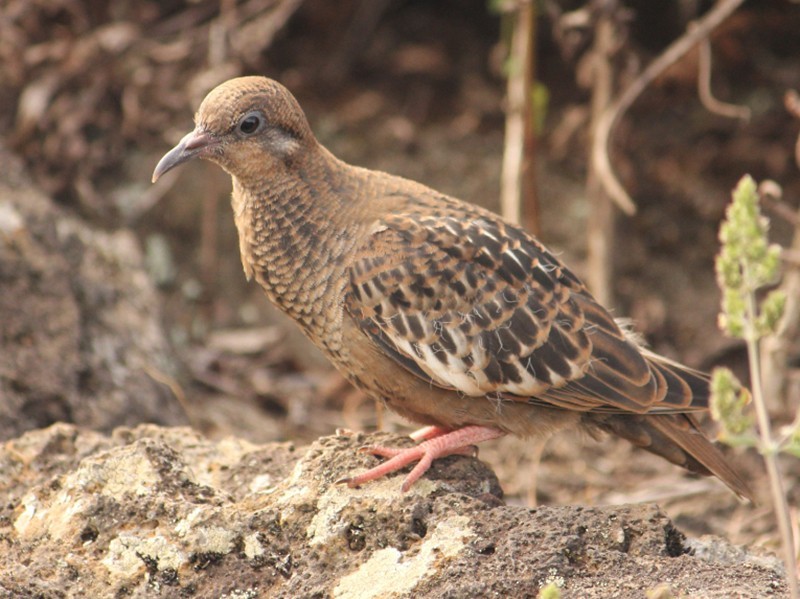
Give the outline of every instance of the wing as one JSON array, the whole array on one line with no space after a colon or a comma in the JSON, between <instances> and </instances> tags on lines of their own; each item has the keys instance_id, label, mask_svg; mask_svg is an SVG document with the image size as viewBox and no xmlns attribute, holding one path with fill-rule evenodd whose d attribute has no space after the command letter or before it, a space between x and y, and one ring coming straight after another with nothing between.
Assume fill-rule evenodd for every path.
<instances>
[{"instance_id":1,"label":"wing","mask_svg":"<svg viewBox=\"0 0 800 599\"><path fill-rule=\"evenodd\" d=\"M455 390L469 396L493 396L580 411L677 412L704 408L705 379L676 365L646 354L590 295L582 283L534 238L515 227L477 211L469 214L395 215L382 220L361 250L350 272L350 287L346 297L346 309L365 334L403 367L438 386Z\"/></svg>"}]
</instances>

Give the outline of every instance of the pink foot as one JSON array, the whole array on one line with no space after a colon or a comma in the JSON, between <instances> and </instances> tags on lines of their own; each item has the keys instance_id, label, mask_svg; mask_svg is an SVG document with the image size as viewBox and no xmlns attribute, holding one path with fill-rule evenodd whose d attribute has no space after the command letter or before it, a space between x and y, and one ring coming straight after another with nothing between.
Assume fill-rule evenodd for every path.
<instances>
[{"instance_id":1,"label":"pink foot","mask_svg":"<svg viewBox=\"0 0 800 599\"><path fill-rule=\"evenodd\" d=\"M385 462L361 474L337 482L346 484L352 488L394 472L413 462L418 461L403 483L401 488L404 493L427 471L435 459L453 454L472 455L471 445L503 436L505 433L497 429L480 426L468 426L451 431L437 427L427 427L413 434L419 439L427 439L415 447L398 449L379 446L368 447L363 450L389 459Z\"/></svg>"}]
</instances>

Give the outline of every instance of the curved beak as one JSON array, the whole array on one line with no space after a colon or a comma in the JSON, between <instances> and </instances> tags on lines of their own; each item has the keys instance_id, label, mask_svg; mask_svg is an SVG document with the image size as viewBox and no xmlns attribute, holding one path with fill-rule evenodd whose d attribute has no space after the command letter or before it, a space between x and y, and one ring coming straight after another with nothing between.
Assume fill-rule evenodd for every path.
<instances>
[{"instance_id":1,"label":"curved beak","mask_svg":"<svg viewBox=\"0 0 800 599\"><path fill-rule=\"evenodd\" d=\"M161 158L154 171L152 177L152 182L155 183L162 175L176 167L194 158L202 155L205 150L217 142L216 138L209 133L204 131L196 129L183 137L177 145Z\"/></svg>"}]
</instances>

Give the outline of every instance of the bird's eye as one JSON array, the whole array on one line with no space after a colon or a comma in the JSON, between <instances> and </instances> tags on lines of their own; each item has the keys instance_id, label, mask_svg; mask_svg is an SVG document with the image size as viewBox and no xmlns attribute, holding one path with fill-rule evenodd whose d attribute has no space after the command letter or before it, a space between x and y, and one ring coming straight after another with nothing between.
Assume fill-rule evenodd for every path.
<instances>
[{"instance_id":1,"label":"bird's eye","mask_svg":"<svg viewBox=\"0 0 800 599\"><path fill-rule=\"evenodd\" d=\"M240 132L245 135L250 135L256 132L260 127L262 123L261 117L255 113L251 113L244 116L238 126Z\"/></svg>"}]
</instances>

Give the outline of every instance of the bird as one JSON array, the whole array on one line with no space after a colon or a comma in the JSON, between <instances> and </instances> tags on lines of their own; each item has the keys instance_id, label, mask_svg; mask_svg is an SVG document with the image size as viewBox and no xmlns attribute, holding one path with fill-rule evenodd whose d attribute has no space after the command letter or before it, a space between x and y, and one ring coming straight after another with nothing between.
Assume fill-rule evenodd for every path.
<instances>
[{"instance_id":1,"label":"bird","mask_svg":"<svg viewBox=\"0 0 800 599\"><path fill-rule=\"evenodd\" d=\"M366 471L338 481L355 488L414 464L401 485L404 493L427 471L434 459L453 454L471 454L477 444L507 435L540 439L567 428L616 435L694 473L715 476L740 497L752 498L751 487L700 428L697 416L709 409L709 377L646 349L634 333L599 304L579 278L534 236L490 211L452 197L409 179L344 163L320 144L295 96L275 79L248 75L223 82L207 94L195 114L195 127L157 163L151 181L194 158L220 165L232 178L231 202L245 277L258 283L272 303L292 318L349 382L421 428L410 436L418 443L412 447L371 446L363 449L386 460Z\"/></svg>"}]
</instances>

